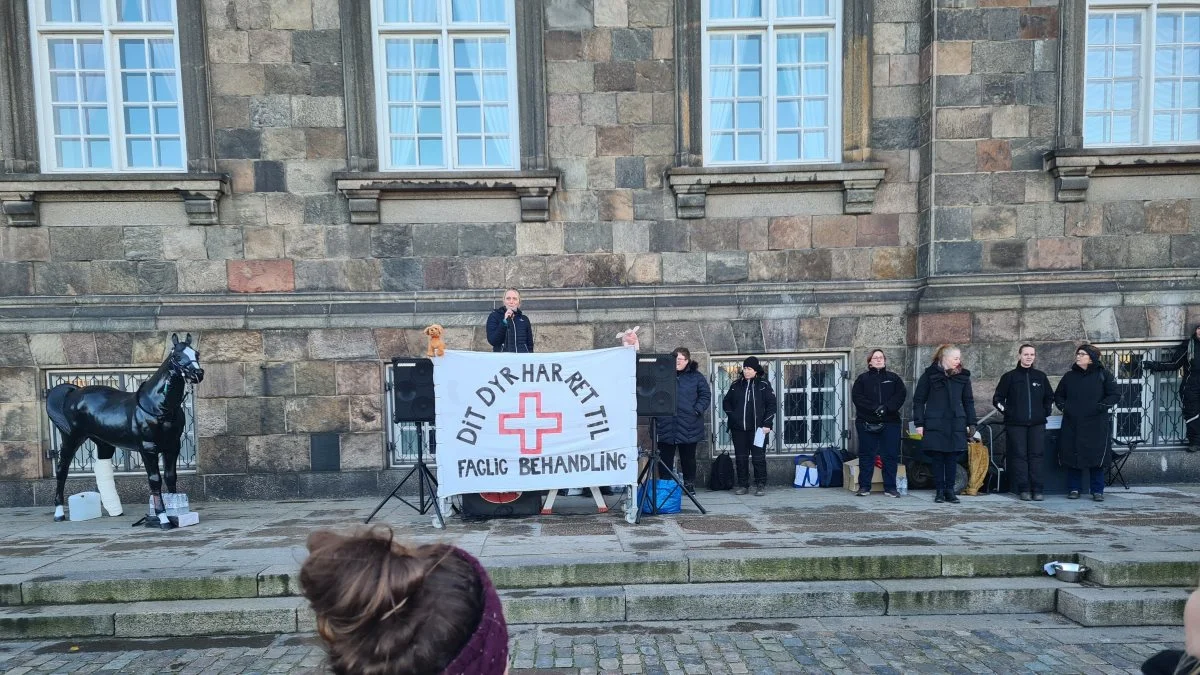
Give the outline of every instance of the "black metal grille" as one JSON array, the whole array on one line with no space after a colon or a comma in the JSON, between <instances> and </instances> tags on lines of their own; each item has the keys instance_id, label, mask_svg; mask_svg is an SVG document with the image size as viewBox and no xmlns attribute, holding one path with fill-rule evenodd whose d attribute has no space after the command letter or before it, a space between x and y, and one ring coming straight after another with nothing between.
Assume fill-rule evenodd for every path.
<instances>
[{"instance_id":1,"label":"black metal grille","mask_svg":"<svg viewBox=\"0 0 1200 675\"><path fill-rule=\"evenodd\" d=\"M1186 431L1182 418L1179 394L1180 371L1152 372L1143 369L1141 365L1143 358L1157 361L1169 359L1179 342L1149 345L1100 347L1102 363L1116 378L1120 398L1113 412L1111 436L1120 441L1140 439L1146 448L1178 446L1186 444Z\"/></svg>"},{"instance_id":2,"label":"black metal grille","mask_svg":"<svg viewBox=\"0 0 1200 675\"><path fill-rule=\"evenodd\" d=\"M156 369L57 370L46 372L47 390L64 382L81 386L101 385L127 392L136 392L139 385L155 373ZM196 470L196 444L194 402L194 385L189 383L186 387L183 402L185 424L177 466L178 472L192 472ZM93 442L88 439L76 452L70 467L70 474L92 474L94 470L96 448ZM143 473L144 467L140 453L127 451L118 448L112 459L115 471L121 473ZM47 423L50 430L50 447L48 456L57 462L61 447L61 435L54 425Z\"/></svg>"},{"instance_id":3,"label":"black metal grille","mask_svg":"<svg viewBox=\"0 0 1200 675\"><path fill-rule=\"evenodd\" d=\"M775 431L768 443L767 454L785 455L812 451L824 447L844 448L848 437L847 404L848 383L845 357L841 355L818 355L812 356L760 357L760 361L776 394L777 404ZM715 441L713 456L723 451L732 452L732 444L721 407L721 400L731 384L740 374L743 357L714 357L711 362L713 390L712 423Z\"/></svg>"}]
</instances>

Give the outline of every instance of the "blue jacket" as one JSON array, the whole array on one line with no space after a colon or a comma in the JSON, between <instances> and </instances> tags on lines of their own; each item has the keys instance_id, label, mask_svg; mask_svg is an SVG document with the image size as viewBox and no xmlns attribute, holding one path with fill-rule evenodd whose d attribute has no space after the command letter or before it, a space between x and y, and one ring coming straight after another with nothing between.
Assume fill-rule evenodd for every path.
<instances>
[{"instance_id":1,"label":"blue jacket","mask_svg":"<svg viewBox=\"0 0 1200 675\"><path fill-rule=\"evenodd\" d=\"M515 311L512 321L505 321L506 308L502 306L492 311L488 318L487 325L487 339L492 346L494 352L509 352L532 353L534 348L531 323L527 316L519 309Z\"/></svg>"},{"instance_id":2,"label":"blue jacket","mask_svg":"<svg viewBox=\"0 0 1200 675\"><path fill-rule=\"evenodd\" d=\"M707 414L711 400L711 393L707 379L698 370L698 363L694 360L682 371L677 371L677 413L673 416L657 417L657 442L672 444L697 443L705 439L704 416Z\"/></svg>"}]
</instances>

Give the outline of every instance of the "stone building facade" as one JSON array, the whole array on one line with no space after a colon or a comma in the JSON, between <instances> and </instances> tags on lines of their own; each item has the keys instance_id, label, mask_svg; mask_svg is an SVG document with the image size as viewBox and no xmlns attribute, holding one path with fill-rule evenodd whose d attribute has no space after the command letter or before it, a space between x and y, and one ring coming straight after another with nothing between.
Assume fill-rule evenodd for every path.
<instances>
[{"instance_id":1,"label":"stone building facade","mask_svg":"<svg viewBox=\"0 0 1200 675\"><path fill-rule=\"evenodd\" d=\"M645 351L688 346L706 370L754 353L796 361L834 359L853 379L871 348L882 347L911 384L937 343L961 343L981 410L1023 341L1039 347L1040 365L1054 376L1067 370L1076 344L1094 341L1119 356L1178 341L1200 316L1200 140L1189 132L1192 53L1200 54L1199 2L1123 3L1127 16L1098 0L517 0L475 3L332 0L147 0L140 7L163 42L176 50L165 71L178 87L162 99L185 120L182 131L156 120L154 170L139 170L129 82L121 20L110 0L0 4L0 61L0 505L47 503L51 490L50 430L41 403L49 372L157 366L172 332L195 334L208 376L195 395L196 472L183 483L199 499L387 494L397 478L386 442L386 363L393 357L423 354L425 324L441 323L451 348L487 349L482 320L508 285L523 288L539 351L610 347L618 330L639 324ZM484 119L509 134L495 143L505 166L430 171L407 165L387 109L394 102L384 12L419 12L424 5L500 12L500 23L470 29L506 40L507 120ZM1122 142L1121 83L1102 63L1146 46L1122 41L1122 21L1160 27L1177 13L1180 33L1155 37L1180 55L1179 77L1138 86L1176 85L1175 135L1162 136L1142 109L1131 141ZM723 57L717 38L802 35L807 79L803 158L784 148L784 44L754 55L738 50L733 73L758 72L761 104L718 120L716 77ZM59 74L76 76L79 114L87 115L87 41L51 19L78 27L103 10L96 44L109 49L109 99L114 150L90 146L84 161L53 139L105 139L58 124ZM1162 433L1126 469L1145 482L1192 478L1200 462ZM831 437L853 446L842 384ZM124 170L79 168L107 152ZM733 105L753 102L753 85L739 82ZM719 133L734 118L730 156ZM136 475L121 484L138 496L145 486ZM1165 383L1148 406L1168 406ZM178 144L187 147L174 170L167 166ZM1116 36L1103 42L1105 16Z\"/></svg>"}]
</instances>

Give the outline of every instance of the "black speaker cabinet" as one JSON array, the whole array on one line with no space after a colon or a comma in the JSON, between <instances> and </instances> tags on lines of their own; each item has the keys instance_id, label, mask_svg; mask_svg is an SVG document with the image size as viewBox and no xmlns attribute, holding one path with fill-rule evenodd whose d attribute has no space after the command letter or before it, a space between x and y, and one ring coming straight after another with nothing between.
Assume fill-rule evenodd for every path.
<instances>
[{"instance_id":1,"label":"black speaker cabinet","mask_svg":"<svg viewBox=\"0 0 1200 675\"><path fill-rule=\"evenodd\" d=\"M465 493L461 495L463 519L480 519L533 516L540 513L545 491L526 491L524 492L487 493Z\"/></svg>"},{"instance_id":2,"label":"black speaker cabinet","mask_svg":"<svg viewBox=\"0 0 1200 675\"><path fill-rule=\"evenodd\" d=\"M393 380L394 422L435 422L435 404L432 361L427 358L414 359L396 358L392 360Z\"/></svg>"},{"instance_id":3,"label":"black speaker cabinet","mask_svg":"<svg viewBox=\"0 0 1200 675\"><path fill-rule=\"evenodd\" d=\"M672 416L676 414L677 406L677 379L673 355L641 355L637 357L636 372L637 415L642 416Z\"/></svg>"}]
</instances>

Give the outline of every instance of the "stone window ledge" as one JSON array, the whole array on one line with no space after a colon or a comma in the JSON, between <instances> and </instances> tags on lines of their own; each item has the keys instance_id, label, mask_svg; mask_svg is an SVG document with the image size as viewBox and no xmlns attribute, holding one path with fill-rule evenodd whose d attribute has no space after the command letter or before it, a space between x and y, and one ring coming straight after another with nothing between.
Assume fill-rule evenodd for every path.
<instances>
[{"instance_id":1,"label":"stone window ledge","mask_svg":"<svg viewBox=\"0 0 1200 675\"><path fill-rule=\"evenodd\" d=\"M848 214L864 214L873 212L876 188L884 177L886 165L878 162L757 167L678 167L667 170L668 181L675 195L677 217L685 219L704 218L707 194L728 194L752 192L761 187L766 187L775 192L796 192L820 190L842 191L844 196L844 212Z\"/></svg>"},{"instance_id":2,"label":"stone window ledge","mask_svg":"<svg viewBox=\"0 0 1200 675\"><path fill-rule=\"evenodd\" d=\"M1044 157L1043 167L1055 178L1057 202L1077 202L1085 200L1091 177L1175 175L1200 174L1200 145L1122 148L1061 149L1047 153Z\"/></svg>"},{"instance_id":3,"label":"stone window ledge","mask_svg":"<svg viewBox=\"0 0 1200 675\"><path fill-rule=\"evenodd\" d=\"M548 221L549 198L558 185L559 172L555 170L529 170L522 171L393 173L345 172L334 173L337 189L347 198L351 223L375 224L380 222L379 200L412 198L429 199L461 197L465 194L488 192L510 193L520 199L522 221Z\"/></svg>"},{"instance_id":4,"label":"stone window ledge","mask_svg":"<svg viewBox=\"0 0 1200 675\"><path fill-rule=\"evenodd\" d=\"M171 174L10 174L0 175L0 210L7 225L17 227L40 226L38 203L42 201L89 201L99 195L126 194L151 194L164 197L176 197L184 202L184 209L190 225L216 225L219 221L218 204L220 197L230 192L230 180L227 174L205 173Z\"/></svg>"}]
</instances>

